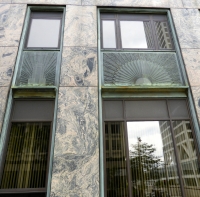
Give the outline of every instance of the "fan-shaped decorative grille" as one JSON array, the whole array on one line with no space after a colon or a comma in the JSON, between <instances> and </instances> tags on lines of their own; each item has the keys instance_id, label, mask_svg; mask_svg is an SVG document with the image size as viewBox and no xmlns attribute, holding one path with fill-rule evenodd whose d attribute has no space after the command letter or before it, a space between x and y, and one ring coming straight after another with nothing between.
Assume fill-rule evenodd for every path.
<instances>
[{"instance_id":1,"label":"fan-shaped decorative grille","mask_svg":"<svg viewBox=\"0 0 200 197\"><path fill-rule=\"evenodd\" d=\"M57 63L57 58L58 52L49 52L33 51L27 52L28 51L24 52L23 53L20 65L21 65L20 69L19 70L16 85L21 86L41 85L52 86L50 85L55 85L56 67Z\"/></svg>"},{"instance_id":2,"label":"fan-shaped decorative grille","mask_svg":"<svg viewBox=\"0 0 200 197\"><path fill-rule=\"evenodd\" d=\"M182 85L180 74L178 68L178 64L176 58L176 54L171 52L167 53L156 52L150 53L152 52L147 52L143 53L103 53L103 66L104 80L104 84L113 85Z\"/></svg>"}]
</instances>

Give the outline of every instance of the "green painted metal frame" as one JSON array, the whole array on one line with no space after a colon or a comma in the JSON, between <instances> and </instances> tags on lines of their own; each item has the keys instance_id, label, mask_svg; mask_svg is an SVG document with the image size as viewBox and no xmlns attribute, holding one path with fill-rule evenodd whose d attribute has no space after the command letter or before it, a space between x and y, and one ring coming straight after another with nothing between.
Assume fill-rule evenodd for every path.
<instances>
[{"instance_id":1,"label":"green painted metal frame","mask_svg":"<svg viewBox=\"0 0 200 197\"><path fill-rule=\"evenodd\" d=\"M41 50L43 51L60 51L58 55L58 60L57 65L56 72L55 86L56 88L59 84L60 69L62 52L62 45L63 41L64 25L66 8L63 6L64 7L58 6L60 7L44 6L29 6L28 5L23 28L18 53L15 66L15 69L12 81L12 88L17 87L19 87L15 85L19 68L20 66L20 61L23 51L41 51L40 49L38 49L28 50L24 48L24 45L26 41L26 35L29 27L29 23L30 19L31 10L36 11L63 11L63 15L61 35L60 42L60 49L48 49ZM41 88L47 88L47 86L32 86L28 87L28 85L26 88L38 87Z\"/></svg>"},{"instance_id":2,"label":"green painted metal frame","mask_svg":"<svg viewBox=\"0 0 200 197\"><path fill-rule=\"evenodd\" d=\"M101 91L102 77L102 65L101 56L100 58L101 53L100 42L101 44L100 35L100 10L102 9L97 9L98 29L98 49L98 74L99 72L98 79L98 92L99 100L98 106L99 124L99 180L100 178L99 183L100 197L104 197L104 156L103 143L104 145L103 138L103 131L102 108L102 95Z\"/></svg>"},{"instance_id":3,"label":"green painted metal frame","mask_svg":"<svg viewBox=\"0 0 200 197\"><path fill-rule=\"evenodd\" d=\"M99 76L99 123L100 159L100 196L104 197L104 168L103 139L103 131L102 108L102 98L156 98L160 97L164 98L166 97L175 98L188 97L191 116L193 122L194 130L197 136L199 149L200 149L200 137L199 122L197 118L197 113L194 106L194 102L188 80L185 67L180 49L180 46L178 42L178 39L173 20L171 13L169 9L148 9L126 8L99 8L98 11L98 54ZM102 52L113 52L106 50L101 50L101 46L100 37L101 37L100 30L100 12L114 12L118 13L122 12L131 13L144 13L167 14L169 25L171 29L172 37L179 65L180 74L181 74L183 82L184 82L184 86L174 87L167 86L157 87L126 87L114 87L102 86L103 76ZM124 50L122 52L129 52ZM163 53L166 50L162 50Z\"/></svg>"},{"instance_id":4,"label":"green painted metal frame","mask_svg":"<svg viewBox=\"0 0 200 197\"><path fill-rule=\"evenodd\" d=\"M17 90L23 90L27 92L31 92L35 89L36 90L47 90L47 92L51 90L54 94L55 102L54 115L53 122L52 135L51 144L50 157L48 173L47 194L46 196L48 197L50 196L51 188L52 171L53 165L54 145L55 141L56 125L57 119L58 97L58 88L60 76L61 64L61 60L63 45L64 25L65 21L66 7L62 7L42 6L28 6L27 9L24 23L23 30L21 36L19 48L17 58L16 60L14 73L13 75L11 88L9 92L6 108L6 110L3 123L2 131L0 134L0 159L2 154L5 143L6 134L10 120L10 115L12 107L13 99L14 92ZM46 10L50 11L54 11L63 10L62 30L61 29L60 51L58 59L57 65L56 76L55 86L35 86L25 87L15 86L15 84L17 76L17 72L19 67L20 59L22 54L27 31L30 17L31 9L34 10L39 10L43 11ZM26 95L21 95L21 98L30 98L30 94L24 94ZM39 95L40 98L49 98L49 94L45 95Z\"/></svg>"}]
</instances>

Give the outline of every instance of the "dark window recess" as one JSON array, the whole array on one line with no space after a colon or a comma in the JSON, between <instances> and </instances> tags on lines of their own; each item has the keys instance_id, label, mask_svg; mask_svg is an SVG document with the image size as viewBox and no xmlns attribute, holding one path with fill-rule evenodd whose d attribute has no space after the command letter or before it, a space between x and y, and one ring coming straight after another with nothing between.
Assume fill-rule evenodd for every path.
<instances>
[{"instance_id":1,"label":"dark window recess","mask_svg":"<svg viewBox=\"0 0 200 197\"><path fill-rule=\"evenodd\" d=\"M1 184L1 189L18 188L44 188L45 186L46 175L47 163L48 151L50 130L51 124L49 123L12 123L10 135L5 163L3 173Z\"/></svg>"},{"instance_id":2,"label":"dark window recess","mask_svg":"<svg viewBox=\"0 0 200 197\"><path fill-rule=\"evenodd\" d=\"M9 196L16 197L18 196L23 197L32 197L34 196L41 197L45 196L46 192L48 166L49 150L52 124L54 108L54 100L14 100L12 114L11 118L10 129L6 138L6 144L4 148L3 158L0 162L0 196L11 197Z\"/></svg>"},{"instance_id":3,"label":"dark window recess","mask_svg":"<svg viewBox=\"0 0 200 197\"><path fill-rule=\"evenodd\" d=\"M18 194L1 194L0 196L3 197L46 197L46 193L29 193L27 194L22 193Z\"/></svg>"},{"instance_id":4,"label":"dark window recess","mask_svg":"<svg viewBox=\"0 0 200 197\"><path fill-rule=\"evenodd\" d=\"M109 14L101 13L101 24L102 48L107 49L154 49L158 50L165 49L173 49L172 38L171 40L170 30L168 24L166 15L159 15L137 14Z\"/></svg>"}]
</instances>

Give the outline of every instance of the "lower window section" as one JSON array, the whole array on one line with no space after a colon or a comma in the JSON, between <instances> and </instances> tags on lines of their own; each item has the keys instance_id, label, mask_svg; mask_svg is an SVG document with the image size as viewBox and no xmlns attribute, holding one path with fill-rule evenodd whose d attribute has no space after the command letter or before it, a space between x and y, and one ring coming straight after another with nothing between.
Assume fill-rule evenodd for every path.
<instances>
[{"instance_id":1,"label":"lower window section","mask_svg":"<svg viewBox=\"0 0 200 197\"><path fill-rule=\"evenodd\" d=\"M142 121L138 122L127 122L128 142L129 160L130 164L132 179L132 192L133 196L177 196L181 196L180 186L179 181L177 170L177 166L175 156L171 134L169 121Z\"/></svg>"},{"instance_id":2,"label":"lower window section","mask_svg":"<svg viewBox=\"0 0 200 197\"><path fill-rule=\"evenodd\" d=\"M27 194L20 193L22 194L18 193L20 194L0 194L1 197L46 197L46 193L32 193L29 194L25 193Z\"/></svg>"},{"instance_id":3,"label":"lower window section","mask_svg":"<svg viewBox=\"0 0 200 197\"><path fill-rule=\"evenodd\" d=\"M12 123L11 128L9 141L8 145L6 158L3 171L3 175L1 180L1 184L0 189L29 188L45 188L46 177L47 163L49 142L51 123L45 122L36 122L34 123ZM14 194L14 196L31 197L37 194ZM1 194L1 196L13 196L13 194ZM45 195L43 194L38 194L37 197Z\"/></svg>"},{"instance_id":4,"label":"lower window section","mask_svg":"<svg viewBox=\"0 0 200 197\"><path fill-rule=\"evenodd\" d=\"M196 151L192 132L189 121L139 121L117 122L105 121L105 138L106 180L105 186L107 191L107 197L126 197L130 196L135 197L182 197L181 187L181 183L186 197L197 197L200 191L200 176ZM181 176L181 181L180 178L179 173Z\"/></svg>"},{"instance_id":5,"label":"lower window section","mask_svg":"<svg viewBox=\"0 0 200 197\"><path fill-rule=\"evenodd\" d=\"M126 160L125 143L124 130L124 126L123 122L107 122L105 125L105 130L106 150L106 164L107 184L106 182L107 188L107 197L126 196L128 195L128 184L127 169Z\"/></svg>"}]
</instances>

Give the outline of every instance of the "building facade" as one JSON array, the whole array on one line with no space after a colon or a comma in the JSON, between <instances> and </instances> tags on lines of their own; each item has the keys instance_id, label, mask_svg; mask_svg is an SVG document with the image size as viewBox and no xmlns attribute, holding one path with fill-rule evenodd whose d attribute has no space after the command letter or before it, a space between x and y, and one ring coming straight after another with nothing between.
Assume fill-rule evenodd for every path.
<instances>
[{"instance_id":1,"label":"building facade","mask_svg":"<svg viewBox=\"0 0 200 197\"><path fill-rule=\"evenodd\" d=\"M0 0L0 196L25 197L41 196L54 197L84 197L88 196L123 197L198 197L200 190L200 132L199 128L200 110L200 0Z\"/></svg>"}]
</instances>

